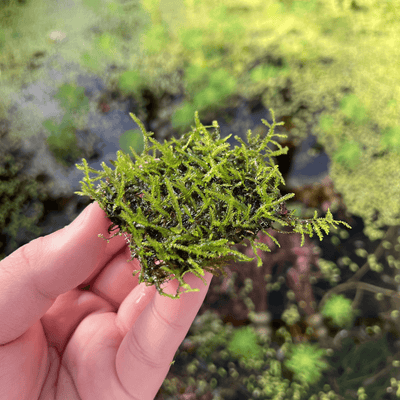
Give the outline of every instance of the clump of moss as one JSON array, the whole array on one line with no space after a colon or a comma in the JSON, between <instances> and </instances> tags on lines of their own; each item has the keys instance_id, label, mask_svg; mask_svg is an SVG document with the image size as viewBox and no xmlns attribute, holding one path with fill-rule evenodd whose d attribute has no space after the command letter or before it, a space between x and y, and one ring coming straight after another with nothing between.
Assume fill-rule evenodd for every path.
<instances>
[{"instance_id":1,"label":"clump of moss","mask_svg":"<svg viewBox=\"0 0 400 400\"><path fill-rule=\"evenodd\" d=\"M305 232L311 237L315 231L322 241L322 229L328 234L330 225L342 223L350 228L345 222L333 220L329 209L325 218L317 218L316 212L313 219L298 219L286 210L285 201L294 196L293 192L282 197L278 187L285 182L272 157L287 153L289 149L272 140L272 136L287 137L282 134L274 134L275 126L284 124L275 122L274 113L270 109L274 124L261 120L269 129L269 133L262 138L248 130L246 145L240 137L234 136L241 146L229 151L228 137L221 139L218 123L214 120L212 126L203 126L195 112L196 127L179 138L161 144L152 138L153 132L148 132L134 114L129 114L141 128L144 138L144 150L139 156L131 146L134 161L129 154L118 151L116 162L110 161L115 168L114 170L102 162L103 172L89 168L85 158L82 165L76 164L77 168L85 172L80 195L88 195L98 203L111 221L109 232L118 226L119 231L112 236L124 234L131 251L132 259L137 257L141 265L139 283L154 284L161 295L179 299L180 287L197 292L183 281L183 277L188 271L201 278L206 270L219 277L219 272L226 274L222 267L232 261L252 261L249 257L229 247L248 239L261 267L262 261L256 249L271 251L266 244L255 240L259 231L263 231L279 246L277 240L266 231L275 222L293 227L292 232L301 233L303 246ZM160 286L171 278L172 274L180 283L175 296L164 293ZM273 151L268 147L269 141L277 146L279 150ZM89 178L89 171L98 175L93 178ZM103 179L96 187L93 182ZM211 127L215 129L211 132L206 130ZM161 154L157 159L157 149Z\"/></svg>"}]
</instances>

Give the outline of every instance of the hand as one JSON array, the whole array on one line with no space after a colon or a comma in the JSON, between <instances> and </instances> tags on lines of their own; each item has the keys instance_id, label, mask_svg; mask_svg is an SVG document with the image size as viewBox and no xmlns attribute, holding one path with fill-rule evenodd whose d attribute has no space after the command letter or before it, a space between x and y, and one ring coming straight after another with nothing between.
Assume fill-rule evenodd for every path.
<instances>
[{"instance_id":1,"label":"hand","mask_svg":"<svg viewBox=\"0 0 400 400\"><path fill-rule=\"evenodd\" d=\"M73 400L107 399L126 400L147 400L154 399L170 368L170 364L180 344L185 337L206 295L212 277L211 273L205 272L206 285L197 277L192 274L185 274L185 281L193 288L198 287L200 292L182 293L180 299L173 299L159 295L154 286L138 285L138 275L132 277L132 272L140 267L136 259L127 263L131 254L123 236L117 236L108 242L98 236L99 232L109 238L107 231L110 221L97 203L92 203L68 226L47 236L40 237L23 246L0 262L0 398L10 400L62 399ZM166 293L175 294L178 284L175 279L163 286ZM80 289L90 284L90 291Z\"/></svg>"}]
</instances>

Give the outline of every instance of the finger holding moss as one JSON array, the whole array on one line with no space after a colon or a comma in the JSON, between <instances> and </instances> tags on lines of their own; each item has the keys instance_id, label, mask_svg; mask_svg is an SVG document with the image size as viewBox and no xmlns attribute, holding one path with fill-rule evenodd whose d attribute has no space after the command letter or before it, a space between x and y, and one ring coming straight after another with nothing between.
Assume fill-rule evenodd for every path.
<instances>
[{"instance_id":1,"label":"finger holding moss","mask_svg":"<svg viewBox=\"0 0 400 400\"><path fill-rule=\"evenodd\" d=\"M179 299L180 288L188 292L199 290L193 289L183 281L184 274L191 272L203 280L204 270L217 276L221 273L226 275L223 267L233 261L251 261L252 259L231 247L248 239L261 267L262 261L256 250L271 251L266 244L255 240L261 230L280 246L277 240L265 230L272 227L273 222L293 227L292 231L283 233L300 233L304 244L304 233L312 237L315 231L322 241L322 230L328 235L330 227L341 223L350 228L347 223L333 220L329 208L325 218L317 218L317 212L312 219L301 219L294 216L295 210L289 213L284 203L295 194L281 196L278 186L286 183L272 157L287 153L288 149L271 138L287 136L274 133L275 126L284 124L275 122L274 113L270 110L273 120L272 125L262 119L263 123L269 127L269 133L262 137L247 130L247 145L239 136L234 137L241 145L231 150L227 140L231 135L221 139L218 123L214 120L212 126L202 126L196 111L195 116L196 126L178 139L174 138L162 144L152 138L153 132L147 132L142 124L134 114L130 114L142 131L144 139L144 150L139 156L131 146L132 156L118 150L116 162L110 160L114 170L102 162L103 171L97 171L89 167L85 159L75 167L84 172L82 191L74 193L91 196L106 213L111 222L109 233L119 227L119 231L106 240L124 234L131 252L131 259L138 258L141 265L139 282L155 286L161 295ZM179 284L176 296L162 292L161 285L172 278L178 279ZM267 146L270 142L279 148L274 151ZM214 128L210 132L205 128ZM92 178L89 173L96 174Z\"/></svg>"}]
</instances>

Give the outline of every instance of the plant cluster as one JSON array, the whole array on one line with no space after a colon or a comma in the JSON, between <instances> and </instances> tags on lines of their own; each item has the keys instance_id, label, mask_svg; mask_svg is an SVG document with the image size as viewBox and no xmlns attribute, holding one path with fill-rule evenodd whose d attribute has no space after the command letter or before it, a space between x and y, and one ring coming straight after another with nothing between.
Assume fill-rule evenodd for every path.
<instances>
[{"instance_id":1,"label":"plant cluster","mask_svg":"<svg viewBox=\"0 0 400 400\"><path fill-rule=\"evenodd\" d=\"M380 334L365 343L357 343L352 337L342 338L340 347L335 351L330 347L326 349L315 343L294 343L291 335L285 327L281 327L271 336L258 335L252 326L241 328L235 328L230 324L223 324L216 312L208 311L195 319L187 336L176 354L174 363L155 400L167 400L172 398L182 400L189 398L204 400L245 398L249 399L304 400L337 400L348 398L361 400L370 399L396 398L400 397L399 382L395 377L389 378L389 371L399 367L398 355L391 356L386 335ZM388 397L388 392L394 395Z\"/></svg>"},{"instance_id":2,"label":"plant cluster","mask_svg":"<svg viewBox=\"0 0 400 400\"><path fill-rule=\"evenodd\" d=\"M180 347L173 366L156 399L165 399L164 395L182 393L178 400L186 398L192 393L199 399L231 399L236 398L289 400L310 398L315 399L339 399L328 385L313 387L327 366L323 358L325 351L308 344L298 346L293 344L290 334L284 327L277 332L281 343L272 343L270 338L266 339L257 335L251 326L244 328L235 329L230 325L223 325L216 313L207 311L201 316L196 318L187 337ZM299 368L298 357L306 364L306 368ZM280 354L284 355L285 363ZM311 396L314 392L320 394Z\"/></svg>"},{"instance_id":3,"label":"plant cluster","mask_svg":"<svg viewBox=\"0 0 400 400\"><path fill-rule=\"evenodd\" d=\"M83 117L87 114L89 107L89 100L84 93L84 88L75 85L63 84L60 88L55 97L59 100L61 105L66 111L61 123L57 124L54 120L50 119L46 120L42 124L50 133L46 140L50 150L59 162L66 166L74 160L83 155L77 144L76 131L78 118Z\"/></svg>"},{"instance_id":4,"label":"plant cluster","mask_svg":"<svg viewBox=\"0 0 400 400\"><path fill-rule=\"evenodd\" d=\"M89 168L85 158L82 165L76 165L85 175L79 195L87 195L96 200L112 222L108 230L119 229L113 236L125 234L133 258L138 258L141 265L139 281L156 287L159 293L174 298L179 298L180 287L194 292L183 280L185 273L190 272L201 278L206 270L219 277L219 272L224 273L223 266L234 260L251 261L249 257L230 247L248 239L260 266L262 261L256 250L270 251L268 245L255 240L261 230L279 246L278 242L267 230L276 223L293 227L292 231L302 234L302 246L305 233L312 237L315 231L319 238L323 238L322 230L328 235L330 226L341 223L350 228L347 223L333 220L329 208L325 218L317 218L317 211L312 219L300 219L286 209L285 201L294 196L293 192L281 197L278 187L285 182L272 157L287 153L288 149L272 139L277 124L272 109L273 125L264 120L261 121L271 129L264 138L247 131L247 146L240 137L234 136L242 147L235 146L234 150L229 150L228 137L221 139L218 123L213 121L214 132L210 132L200 123L197 111L195 115L196 128L178 138L161 144L154 140L134 114L130 114L142 130L144 138L144 149L141 156L131 147L134 159L120 150L117 154L117 160L113 162L114 170L102 162L103 172ZM176 296L165 294L160 286L170 279L172 275L180 282ZM273 151L267 146L271 141L279 150ZM93 182L105 178L97 187ZM98 175L93 178L89 177L90 172ZM157 159L157 149L161 154ZM286 135L274 134L281 137Z\"/></svg>"},{"instance_id":5,"label":"plant cluster","mask_svg":"<svg viewBox=\"0 0 400 400\"><path fill-rule=\"evenodd\" d=\"M4 140L0 136L0 243L0 260L18 248L17 235L23 229L28 233L36 237L41 234L41 229L36 225L43 214L44 208L42 202L46 197L45 193L42 189L41 184L34 180L23 175L22 171L26 164L18 151L9 147ZM29 217L25 214L30 213Z\"/></svg>"},{"instance_id":6,"label":"plant cluster","mask_svg":"<svg viewBox=\"0 0 400 400\"><path fill-rule=\"evenodd\" d=\"M344 296L342 295L334 295L329 298L323 306L321 312L324 317L330 318L335 325L341 327L351 327L356 313L352 308L352 301Z\"/></svg>"}]
</instances>

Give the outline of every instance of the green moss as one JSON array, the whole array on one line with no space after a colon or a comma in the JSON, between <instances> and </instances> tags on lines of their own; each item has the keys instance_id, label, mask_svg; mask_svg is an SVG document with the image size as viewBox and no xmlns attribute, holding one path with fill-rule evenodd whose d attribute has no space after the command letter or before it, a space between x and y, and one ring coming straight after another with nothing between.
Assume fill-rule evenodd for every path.
<instances>
[{"instance_id":1,"label":"green moss","mask_svg":"<svg viewBox=\"0 0 400 400\"><path fill-rule=\"evenodd\" d=\"M18 247L16 239L18 233L22 228L36 237L41 234L41 229L36 225L43 213L44 208L42 202L46 196L39 183L20 174L24 166L24 162L19 161L11 154L4 154L0 151L0 231L3 235L7 234L9 238L9 250L14 251ZM23 207L32 202L32 207L33 214L30 218L24 214L25 208ZM5 249L6 243L0 242L0 250ZM4 258L7 254L0 254L0 260Z\"/></svg>"},{"instance_id":2,"label":"green moss","mask_svg":"<svg viewBox=\"0 0 400 400\"><path fill-rule=\"evenodd\" d=\"M345 327L350 329L352 324L353 320L357 313L352 309L352 301L342 295L332 295L323 306L321 313L326 317L331 319L334 324L340 327Z\"/></svg>"},{"instance_id":3,"label":"green moss","mask_svg":"<svg viewBox=\"0 0 400 400\"><path fill-rule=\"evenodd\" d=\"M213 121L213 132L209 132L200 122L196 111L195 117L196 127L179 138L161 144L152 138L153 132L147 132L135 115L130 114L142 130L144 137L144 149L141 156L131 147L134 159L120 150L113 170L102 162L103 172L88 167L87 161L83 158L83 164L75 166L86 174L82 182L82 191L75 193L89 196L97 202L111 220L109 231L119 226L120 231L111 237L124 234L130 247L132 258L138 258L141 265L139 281L156 287L160 294L178 299L180 287L197 292L183 281L183 277L188 271L201 278L206 270L217 276L225 272L222 267L232 261L251 261L252 259L229 247L248 239L258 260L258 267L263 263L256 249L271 251L266 244L256 241L259 231L263 231L279 246L278 241L266 231L275 223L293 227L292 232L301 233L304 245L304 232L312 238L315 231L322 241L322 230L328 235L330 227L341 223L350 228L345 222L333 220L329 209L325 218L317 218L317 211L312 219L299 219L286 209L285 201L293 197L293 193L281 196L278 186L286 183L272 158L286 153L288 149L272 139L274 135L280 137L284 136L273 132L277 124L272 110L273 125L264 120L261 121L270 128L264 139L248 130L246 144L240 137L234 136L241 145L229 150L228 137L221 139L218 123ZM165 294L160 286L171 278L171 274L180 282L176 296ZM270 142L277 146L278 150L273 151L267 146ZM93 182L106 179L96 186ZM96 177L90 178L88 173L95 173ZM161 153L157 160L157 150Z\"/></svg>"},{"instance_id":4,"label":"green moss","mask_svg":"<svg viewBox=\"0 0 400 400\"><path fill-rule=\"evenodd\" d=\"M233 336L228 345L227 349L236 357L243 357L247 359L253 358L257 359L263 356L262 349L257 341L257 335L251 327L243 327L245 328L235 329Z\"/></svg>"},{"instance_id":5,"label":"green moss","mask_svg":"<svg viewBox=\"0 0 400 400\"><path fill-rule=\"evenodd\" d=\"M328 364L321 359L321 357L326 354L324 349L320 349L318 345L313 345L306 343L302 343L292 347L288 359L285 363L286 367L294 372L294 376L298 381L303 382L303 381L309 384L316 384L322 376L322 371L328 368Z\"/></svg>"}]
</instances>

